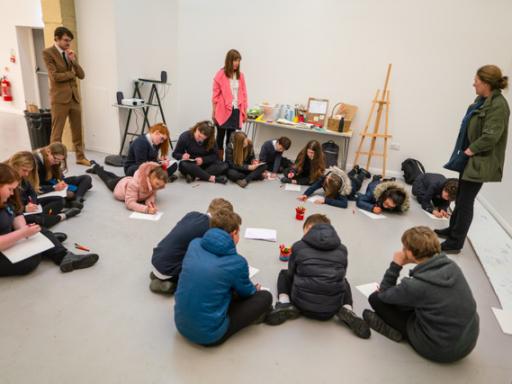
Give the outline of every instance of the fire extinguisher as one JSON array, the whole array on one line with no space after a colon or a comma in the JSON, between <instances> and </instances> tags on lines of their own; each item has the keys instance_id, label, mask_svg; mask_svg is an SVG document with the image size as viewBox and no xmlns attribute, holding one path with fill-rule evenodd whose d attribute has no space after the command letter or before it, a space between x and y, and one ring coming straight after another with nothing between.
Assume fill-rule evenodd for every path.
<instances>
[{"instance_id":1,"label":"fire extinguisher","mask_svg":"<svg viewBox=\"0 0 512 384\"><path fill-rule=\"evenodd\" d=\"M2 97L4 101L13 101L13 98L11 92L11 84L4 75L0 84Z\"/></svg>"}]
</instances>

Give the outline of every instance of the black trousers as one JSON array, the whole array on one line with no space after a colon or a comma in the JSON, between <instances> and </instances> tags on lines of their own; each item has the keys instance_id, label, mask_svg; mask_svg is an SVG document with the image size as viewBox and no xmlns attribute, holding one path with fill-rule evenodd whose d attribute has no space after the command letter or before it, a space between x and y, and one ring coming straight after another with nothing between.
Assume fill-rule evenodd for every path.
<instances>
[{"instance_id":1,"label":"black trousers","mask_svg":"<svg viewBox=\"0 0 512 384\"><path fill-rule=\"evenodd\" d=\"M75 196L75 199L80 200L84 197L87 191L92 188L92 178L88 175L82 175L78 176L67 177L63 179L66 184L76 185L78 189L74 192Z\"/></svg>"},{"instance_id":2,"label":"black trousers","mask_svg":"<svg viewBox=\"0 0 512 384\"><path fill-rule=\"evenodd\" d=\"M216 139L217 141L217 145L220 150L224 149L224 137L226 138L225 140L226 146L230 140L231 134L240 128L240 115L238 109L233 109L232 113L226 122L221 126L217 126L217 135Z\"/></svg>"},{"instance_id":3,"label":"black trousers","mask_svg":"<svg viewBox=\"0 0 512 384\"><path fill-rule=\"evenodd\" d=\"M378 292L373 292L369 297L369 302L374 311L381 317L384 322L402 334L405 339L408 339L407 330L407 323L409 318L414 315L414 311L403 307L398 306L385 303L381 301L378 295Z\"/></svg>"},{"instance_id":4,"label":"black trousers","mask_svg":"<svg viewBox=\"0 0 512 384\"><path fill-rule=\"evenodd\" d=\"M282 294L286 294L291 297L292 279L287 269L282 269L278 276L277 287L278 295ZM301 312L301 313L307 317L319 320L327 320L331 318L335 315L332 313L315 313L307 311L303 311L298 305L297 307ZM342 305L353 305L353 301L351 289L350 284L346 278L344 281L345 288L344 286L345 293L343 297Z\"/></svg>"},{"instance_id":5,"label":"black trousers","mask_svg":"<svg viewBox=\"0 0 512 384\"><path fill-rule=\"evenodd\" d=\"M125 175L128 176L133 176L134 174L138 169L140 165L133 164L125 170ZM169 177L173 175L177 170L178 169L178 165L176 162L166 169Z\"/></svg>"},{"instance_id":6,"label":"black trousers","mask_svg":"<svg viewBox=\"0 0 512 384\"><path fill-rule=\"evenodd\" d=\"M228 167L226 163L221 161L217 161L207 166L203 165L199 166L194 162L182 161L184 162L180 162L179 169L184 176L189 175L204 181L208 181L211 176L218 176L223 174L227 171Z\"/></svg>"},{"instance_id":7,"label":"black trousers","mask_svg":"<svg viewBox=\"0 0 512 384\"><path fill-rule=\"evenodd\" d=\"M222 338L216 342L207 346L215 346L223 343L234 334L246 327L251 325L263 315L271 310L272 302L272 293L262 290L255 293L255 294L247 298L233 298L228 310L229 325L228 329Z\"/></svg>"},{"instance_id":8,"label":"black trousers","mask_svg":"<svg viewBox=\"0 0 512 384\"><path fill-rule=\"evenodd\" d=\"M450 218L450 235L447 241L448 245L458 248L462 248L473 219L474 205L475 200L483 184L481 183L466 181L459 178L459 186L455 204L455 208Z\"/></svg>"},{"instance_id":9,"label":"black trousers","mask_svg":"<svg viewBox=\"0 0 512 384\"><path fill-rule=\"evenodd\" d=\"M51 232L46 229L42 228L41 233L49 239L54 245L54 247L48 250L17 263L13 264L0 252L0 277L20 275L25 275L35 270L43 258L48 258L54 261L59 266L67 252L67 250L55 237L52 232Z\"/></svg>"},{"instance_id":10,"label":"black trousers","mask_svg":"<svg viewBox=\"0 0 512 384\"><path fill-rule=\"evenodd\" d=\"M38 199L39 204L42 206L43 210L42 214L37 214L25 216L26 222L30 224L34 223L46 228L50 228L54 226L61 221L60 214L64 208L65 204L65 199L60 197L54 196L56 197L47 197Z\"/></svg>"},{"instance_id":11,"label":"black trousers","mask_svg":"<svg viewBox=\"0 0 512 384\"><path fill-rule=\"evenodd\" d=\"M115 188L118 183L123 177L121 177L111 172L105 170L101 167L95 167L96 171L96 173L104 183L107 187L109 190L113 192Z\"/></svg>"},{"instance_id":12,"label":"black trousers","mask_svg":"<svg viewBox=\"0 0 512 384\"><path fill-rule=\"evenodd\" d=\"M228 169L227 174L228 179L234 182L239 180L244 179L248 182L256 180L260 180L263 179L263 174L266 170L265 166L261 166L252 171L242 171L234 169Z\"/></svg>"}]
</instances>

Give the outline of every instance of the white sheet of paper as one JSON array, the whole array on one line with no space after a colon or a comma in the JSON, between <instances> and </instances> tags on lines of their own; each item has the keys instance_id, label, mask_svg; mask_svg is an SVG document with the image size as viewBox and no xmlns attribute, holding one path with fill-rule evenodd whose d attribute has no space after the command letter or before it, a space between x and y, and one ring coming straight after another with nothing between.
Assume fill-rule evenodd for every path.
<instances>
[{"instance_id":1,"label":"white sheet of paper","mask_svg":"<svg viewBox=\"0 0 512 384\"><path fill-rule=\"evenodd\" d=\"M13 264L19 262L39 253L43 252L49 249L55 247L53 243L41 233L38 233L33 236L29 238L18 241L15 245L8 249L1 252L13 263Z\"/></svg>"},{"instance_id":2,"label":"white sheet of paper","mask_svg":"<svg viewBox=\"0 0 512 384\"><path fill-rule=\"evenodd\" d=\"M358 209L360 212L364 214L370 218L375 220L380 219L386 219L386 216L385 216L381 214L378 215L367 211L362 209Z\"/></svg>"},{"instance_id":3,"label":"white sheet of paper","mask_svg":"<svg viewBox=\"0 0 512 384\"><path fill-rule=\"evenodd\" d=\"M315 203L317 200L322 199L323 199L323 197L318 195L314 195L310 197L305 201L312 203Z\"/></svg>"},{"instance_id":4,"label":"white sheet of paper","mask_svg":"<svg viewBox=\"0 0 512 384\"><path fill-rule=\"evenodd\" d=\"M447 218L443 218L445 217L439 218L435 217L434 215L424 210L422 210L427 216L434 220L439 220L444 221L442 220L446 221L449 219Z\"/></svg>"},{"instance_id":5,"label":"white sheet of paper","mask_svg":"<svg viewBox=\"0 0 512 384\"><path fill-rule=\"evenodd\" d=\"M38 205L38 209L36 211L32 212L24 212L24 216L26 216L42 213L43 211L43 209L41 205Z\"/></svg>"},{"instance_id":6,"label":"white sheet of paper","mask_svg":"<svg viewBox=\"0 0 512 384\"><path fill-rule=\"evenodd\" d=\"M64 189L60 191L54 191L47 193L39 195L38 198L53 197L61 197L65 198L67 195L67 188Z\"/></svg>"},{"instance_id":7,"label":"white sheet of paper","mask_svg":"<svg viewBox=\"0 0 512 384\"><path fill-rule=\"evenodd\" d=\"M163 214L163 212L158 212L155 214L147 214L136 212L134 212L128 217L132 219L147 220L152 221L156 221L160 220L160 219Z\"/></svg>"},{"instance_id":8,"label":"white sheet of paper","mask_svg":"<svg viewBox=\"0 0 512 384\"><path fill-rule=\"evenodd\" d=\"M301 186L296 184L291 184L287 183L289 184L285 184L285 190L288 191L300 192L301 190Z\"/></svg>"},{"instance_id":9,"label":"white sheet of paper","mask_svg":"<svg viewBox=\"0 0 512 384\"><path fill-rule=\"evenodd\" d=\"M503 332L503 333L507 334L512 335L512 310L504 310L497 308L492 307L492 309L497 320Z\"/></svg>"},{"instance_id":10,"label":"white sheet of paper","mask_svg":"<svg viewBox=\"0 0 512 384\"><path fill-rule=\"evenodd\" d=\"M275 242L277 241L277 231L272 229L256 228L246 228L245 234L245 238L250 239L261 240Z\"/></svg>"},{"instance_id":11,"label":"white sheet of paper","mask_svg":"<svg viewBox=\"0 0 512 384\"><path fill-rule=\"evenodd\" d=\"M251 278L256 275L259 271L260 270L256 268L249 265L249 278Z\"/></svg>"},{"instance_id":12,"label":"white sheet of paper","mask_svg":"<svg viewBox=\"0 0 512 384\"><path fill-rule=\"evenodd\" d=\"M374 282L371 283L365 284L355 287L360 291L360 292L368 298L371 294L377 290L378 290L379 286L378 283Z\"/></svg>"}]
</instances>

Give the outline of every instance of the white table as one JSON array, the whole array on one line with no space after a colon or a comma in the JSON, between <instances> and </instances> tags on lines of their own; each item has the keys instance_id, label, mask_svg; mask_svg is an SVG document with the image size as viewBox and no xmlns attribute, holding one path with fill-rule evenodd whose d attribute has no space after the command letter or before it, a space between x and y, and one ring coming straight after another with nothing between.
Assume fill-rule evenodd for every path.
<instances>
[{"instance_id":1,"label":"white table","mask_svg":"<svg viewBox=\"0 0 512 384\"><path fill-rule=\"evenodd\" d=\"M245 122L244 131L249 138L249 133L254 145L256 146L255 139L257 129L265 128L276 129L284 129L297 132L302 132L329 137L333 141L337 141L340 148L340 164L342 169L346 168L347 159L352 131L346 132L336 132L325 129L313 129L284 124L249 119Z\"/></svg>"}]
</instances>

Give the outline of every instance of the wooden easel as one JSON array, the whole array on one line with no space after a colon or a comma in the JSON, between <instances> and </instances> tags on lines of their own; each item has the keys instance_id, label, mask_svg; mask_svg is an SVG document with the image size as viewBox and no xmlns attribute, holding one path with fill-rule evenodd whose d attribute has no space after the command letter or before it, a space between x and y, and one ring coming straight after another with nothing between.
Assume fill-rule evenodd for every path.
<instances>
[{"instance_id":1,"label":"wooden easel","mask_svg":"<svg viewBox=\"0 0 512 384\"><path fill-rule=\"evenodd\" d=\"M390 93L388 86L392 65L391 63L388 66L383 92L377 91L373 100L369 116L363 132L361 134L361 139L355 155L354 165L358 165L360 155L367 155L367 160L366 169L368 170L371 162L372 156L383 156L383 162L382 175L385 176L387 160L387 153L388 139L392 137L388 132ZM384 138L384 145L382 154L375 151L376 142L377 138ZM368 133L368 130L377 104L377 112L374 124L373 133ZM364 141L366 137L371 138L369 151L361 151L363 146ZM385 108L385 124L384 133L379 133L381 118Z\"/></svg>"}]
</instances>

